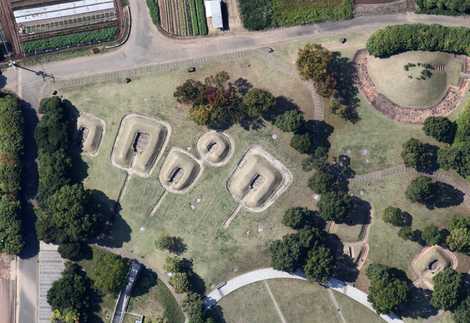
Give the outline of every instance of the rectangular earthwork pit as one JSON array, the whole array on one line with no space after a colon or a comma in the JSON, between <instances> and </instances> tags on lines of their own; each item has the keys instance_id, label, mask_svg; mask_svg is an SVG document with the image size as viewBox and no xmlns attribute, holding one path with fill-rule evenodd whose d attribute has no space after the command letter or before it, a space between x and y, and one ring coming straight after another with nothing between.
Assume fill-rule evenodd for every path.
<instances>
[{"instance_id":1,"label":"rectangular earthwork pit","mask_svg":"<svg viewBox=\"0 0 470 323\"><path fill-rule=\"evenodd\" d=\"M235 200L239 202L247 209L254 212L259 212L263 211L273 204L276 200L288 187L292 181L292 175L288 169L280 162L259 146L252 146L244 156L228 180L227 184L227 188Z\"/></svg>"},{"instance_id":2,"label":"rectangular earthwork pit","mask_svg":"<svg viewBox=\"0 0 470 323\"><path fill-rule=\"evenodd\" d=\"M77 127L79 131L79 135L81 136L82 151L87 154L95 157L98 153L99 149L105 130L105 125L104 121L91 114L85 113L81 113L77 121Z\"/></svg>"},{"instance_id":3,"label":"rectangular earthwork pit","mask_svg":"<svg viewBox=\"0 0 470 323\"><path fill-rule=\"evenodd\" d=\"M171 133L171 129L170 125L162 121L136 114L129 114L123 118L113 149L112 156L112 163L116 166L127 171L132 174L136 174L143 177L149 176L162 153L165 149Z\"/></svg>"}]
</instances>

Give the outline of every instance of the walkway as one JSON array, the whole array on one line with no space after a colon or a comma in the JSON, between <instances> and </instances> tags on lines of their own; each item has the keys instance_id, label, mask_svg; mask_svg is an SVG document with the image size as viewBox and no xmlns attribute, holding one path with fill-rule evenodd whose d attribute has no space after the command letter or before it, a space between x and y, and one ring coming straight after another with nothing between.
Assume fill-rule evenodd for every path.
<instances>
[{"instance_id":1,"label":"walkway","mask_svg":"<svg viewBox=\"0 0 470 323\"><path fill-rule=\"evenodd\" d=\"M274 270L273 268L265 268L246 273L236 277L228 281L221 287L215 289L208 294L206 300L206 305L211 305L220 301L224 297L237 290L248 285L261 281L272 279L297 279L306 281L306 278L300 275L290 274L286 272ZM331 279L328 284L328 288L345 295L375 312L371 303L368 302L367 298L367 294L354 287L351 286L337 279ZM402 323L404 322L394 315L380 315L386 322L393 323Z\"/></svg>"}]
</instances>

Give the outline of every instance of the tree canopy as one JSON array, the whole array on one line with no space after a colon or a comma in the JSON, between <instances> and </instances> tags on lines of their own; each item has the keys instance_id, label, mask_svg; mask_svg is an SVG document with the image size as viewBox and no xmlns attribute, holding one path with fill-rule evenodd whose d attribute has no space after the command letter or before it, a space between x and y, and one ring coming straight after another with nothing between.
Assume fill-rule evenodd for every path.
<instances>
[{"instance_id":1,"label":"tree canopy","mask_svg":"<svg viewBox=\"0 0 470 323\"><path fill-rule=\"evenodd\" d=\"M435 197L435 187L433 182L431 178L424 176L419 176L413 180L409 185L406 190L405 194L408 199L412 202L416 202L420 203L425 204L429 203L433 201Z\"/></svg>"},{"instance_id":2,"label":"tree canopy","mask_svg":"<svg viewBox=\"0 0 470 323\"><path fill-rule=\"evenodd\" d=\"M384 222L389 223L395 226L402 227L407 226L411 224L411 218L407 213L402 211L401 209L393 207L387 207L384 211L383 215L382 219L383 217Z\"/></svg>"},{"instance_id":3,"label":"tree canopy","mask_svg":"<svg viewBox=\"0 0 470 323\"><path fill-rule=\"evenodd\" d=\"M430 117L425 120L424 124L423 129L426 135L430 136L441 142L451 144L454 139L456 131L456 124L445 117Z\"/></svg>"},{"instance_id":4,"label":"tree canopy","mask_svg":"<svg viewBox=\"0 0 470 323\"><path fill-rule=\"evenodd\" d=\"M435 307L439 309L449 310L454 308L458 304L462 297L463 279L463 275L455 271L451 268L447 268L435 275L433 279L434 287L432 295L431 304Z\"/></svg>"},{"instance_id":5,"label":"tree canopy","mask_svg":"<svg viewBox=\"0 0 470 323\"><path fill-rule=\"evenodd\" d=\"M98 250L94 250L92 261L93 265L91 270L89 271L89 275L93 282L95 287L96 287L105 293L112 293L116 295L120 292L122 288L127 282L127 276L129 269L129 260L109 252Z\"/></svg>"},{"instance_id":6,"label":"tree canopy","mask_svg":"<svg viewBox=\"0 0 470 323\"><path fill-rule=\"evenodd\" d=\"M429 144L423 143L418 140L414 138L410 138L403 146L401 156L404 162L407 167L415 168L418 171L427 173L435 171L437 167L437 147Z\"/></svg>"},{"instance_id":7,"label":"tree canopy","mask_svg":"<svg viewBox=\"0 0 470 323\"><path fill-rule=\"evenodd\" d=\"M334 255L329 248L324 246L320 246L310 250L308 254L308 258L304 267L304 271L307 278L311 281L319 282L324 284L328 282L334 271L336 262Z\"/></svg>"},{"instance_id":8,"label":"tree canopy","mask_svg":"<svg viewBox=\"0 0 470 323\"><path fill-rule=\"evenodd\" d=\"M320 200L317 205L319 209L320 215L325 221L333 221L339 223L343 222L347 216L349 212L352 207L352 198L347 193L335 192L327 192L322 194Z\"/></svg>"}]
</instances>

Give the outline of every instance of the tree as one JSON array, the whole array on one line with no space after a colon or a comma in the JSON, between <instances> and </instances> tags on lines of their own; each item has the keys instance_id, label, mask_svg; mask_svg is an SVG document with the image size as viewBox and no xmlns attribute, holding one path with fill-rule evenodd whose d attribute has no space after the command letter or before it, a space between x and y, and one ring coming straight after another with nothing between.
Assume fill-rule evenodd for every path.
<instances>
[{"instance_id":1,"label":"tree","mask_svg":"<svg viewBox=\"0 0 470 323\"><path fill-rule=\"evenodd\" d=\"M188 293L186 297L182 303L182 308L189 318L189 323L204 323L205 321L204 306L202 296L195 293Z\"/></svg>"},{"instance_id":2,"label":"tree","mask_svg":"<svg viewBox=\"0 0 470 323\"><path fill-rule=\"evenodd\" d=\"M302 112L295 110L289 110L280 115L275 119L274 124L274 125L280 129L285 132L295 132L299 130L304 123L305 122L304 117Z\"/></svg>"},{"instance_id":3,"label":"tree","mask_svg":"<svg viewBox=\"0 0 470 323\"><path fill-rule=\"evenodd\" d=\"M424 204L429 204L433 202L435 198L435 186L431 178L424 176L419 176L413 180L409 185L406 190L405 194L408 199L412 202L416 203L416 202Z\"/></svg>"},{"instance_id":4,"label":"tree","mask_svg":"<svg viewBox=\"0 0 470 323\"><path fill-rule=\"evenodd\" d=\"M272 262L272 266L274 269L289 272L293 272L299 268L301 259L303 255L303 249L302 245L298 236L294 234L289 235L285 235L281 240L276 240L271 243L270 247Z\"/></svg>"},{"instance_id":5,"label":"tree","mask_svg":"<svg viewBox=\"0 0 470 323\"><path fill-rule=\"evenodd\" d=\"M440 231L437 227L433 225L429 225L424 228L421 236L425 243L430 246L434 245L438 245L442 243L443 242L445 238L443 232Z\"/></svg>"},{"instance_id":6,"label":"tree","mask_svg":"<svg viewBox=\"0 0 470 323\"><path fill-rule=\"evenodd\" d=\"M388 207L384 210L383 217L384 222L389 223L395 226L401 227L405 226L409 226L411 223L411 217L406 213L401 210L401 209L393 207Z\"/></svg>"},{"instance_id":7,"label":"tree","mask_svg":"<svg viewBox=\"0 0 470 323\"><path fill-rule=\"evenodd\" d=\"M320 200L317 205L319 209L321 217L326 221L333 221L337 223L344 221L350 210L352 206L352 200L349 195L345 193L331 192L327 192L321 195Z\"/></svg>"},{"instance_id":8,"label":"tree","mask_svg":"<svg viewBox=\"0 0 470 323\"><path fill-rule=\"evenodd\" d=\"M20 202L16 199L10 196L0 194L0 252L4 252L8 254L18 254L22 251L24 244L22 233L20 210Z\"/></svg>"},{"instance_id":9,"label":"tree","mask_svg":"<svg viewBox=\"0 0 470 323\"><path fill-rule=\"evenodd\" d=\"M449 148L445 149L443 148L439 149L438 156L438 162L441 168L446 169L444 170L454 169L457 173L463 177L470 177L470 141L461 142L455 143Z\"/></svg>"},{"instance_id":10,"label":"tree","mask_svg":"<svg viewBox=\"0 0 470 323\"><path fill-rule=\"evenodd\" d=\"M286 211L283 216L282 223L285 225L297 230L309 226L309 227L324 228L324 221L317 216L316 212L312 211L307 208L299 207L294 207L296 208L291 208Z\"/></svg>"},{"instance_id":11,"label":"tree","mask_svg":"<svg viewBox=\"0 0 470 323\"><path fill-rule=\"evenodd\" d=\"M81 242L72 242L70 243L64 243L59 245L58 250L58 251L62 258L74 261L78 261L83 259L88 258L91 256L91 249L88 245L88 244Z\"/></svg>"},{"instance_id":12,"label":"tree","mask_svg":"<svg viewBox=\"0 0 470 323\"><path fill-rule=\"evenodd\" d=\"M470 296L467 296L467 297L464 301L459 304L453 314L454 314L453 317L455 321L455 323L466 323L470 322Z\"/></svg>"},{"instance_id":13,"label":"tree","mask_svg":"<svg viewBox=\"0 0 470 323\"><path fill-rule=\"evenodd\" d=\"M458 304L462 297L463 289L463 275L455 271L451 268L447 268L435 275L433 278L434 289L432 294L431 303L435 308L440 309L449 310L454 308Z\"/></svg>"},{"instance_id":14,"label":"tree","mask_svg":"<svg viewBox=\"0 0 470 323\"><path fill-rule=\"evenodd\" d=\"M189 275L187 272L177 272L172 275L169 280L169 284L175 289L175 292L179 294L189 292L191 289L191 283Z\"/></svg>"},{"instance_id":15,"label":"tree","mask_svg":"<svg viewBox=\"0 0 470 323\"><path fill-rule=\"evenodd\" d=\"M410 138L403 146L401 156L406 166L414 168L420 172L433 172L437 167L437 147L427 144L421 142L414 138Z\"/></svg>"},{"instance_id":16,"label":"tree","mask_svg":"<svg viewBox=\"0 0 470 323\"><path fill-rule=\"evenodd\" d=\"M50 153L48 152L40 152L38 158L38 163L39 185L38 189L39 193L38 197L40 201L43 201L52 195L64 185L71 184L70 175L72 167L72 161L69 155L61 149Z\"/></svg>"},{"instance_id":17,"label":"tree","mask_svg":"<svg viewBox=\"0 0 470 323\"><path fill-rule=\"evenodd\" d=\"M164 235L157 240L156 243L157 248L161 250L167 250L172 253L179 254L185 251L185 245L182 239L181 238L167 235Z\"/></svg>"},{"instance_id":18,"label":"tree","mask_svg":"<svg viewBox=\"0 0 470 323\"><path fill-rule=\"evenodd\" d=\"M426 135L430 136L441 142L451 144L454 139L456 131L456 127L455 123L444 117L428 117L424 123L423 129Z\"/></svg>"},{"instance_id":19,"label":"tree","mask_svg":"<svg viewBox=\"0 0 470 323\"><path fill-rule=\"evenodd\" d=\"M298 56L296 64L301 77L306 80L312 80L317 90L318 94L324 97L329 97L333 94L336 84L334 77L331 70L331 65L333 58L333 54L319 44L308 44L303 48L299 49Z\"/></svg>"},{"instance_id":20,"label":"tree","mask_svg":"<svg viewBox=\"0 0 470 323\"><path fill-rule=\"evenodd\" d=\"M447 239L447 243L450 249L454 251L464 252L462 253L470 254L470 220L465 218L459 217L454 219L453 219L449 225L449 229L450 233Z\"/></svg>"},{"instance_id":21,"label":"tree","mask_svg":"<svg viewBox=\"0 0 470 323\"><path fill-rule=\"evenodd\" d=\"M54 282L47 293L47 301L51 306L53 310L57 310L62 314L73 310L85 323L87 320L87 316L91 310L92 305L91 296L91 286L90 281L85 272L76 263L66 263L65 268L60 279Z\"/></svg>"},{"instance_id":22,"label":"tree","mask_svg":"<svg viewBox=\"0 0 470 323\"><path fill-rule=\"evenodd\" d=\"M72 185L65 185L46 200L44 209L41 209L38 213L37 229L39 238L48 243L59 243L85 241L97 235L99 231L101 222L100 214L90 214L87 212L88 202L90 197L88 192L84 189L82 184L76 184Z\"/></svg>"},{"instance_id":23,"label":"tree","mask_svg":"<svg viewBox=\"0 0 470 323\"><path fill-rule=\"evenodd\" d=\"M308 280L323 283L327 283L329 279L332 275L335 267L335 260L334 256L329 248L322 246L309 250L307 262L304 267L304 271L306 276Z\"/></svg>"},{"instance_id":24,"label":"tree","mask_svg":"<svg viewBox=\"0 0 470 323\"><path fill-rule=\"evenodd\" d=\"M379 264L371 264L367 269L367 277L369 278L370 284L368 299L372 304L378 314L388 314L396 310L398 306L406 302L409 297L409 289L407 281L402 276L407 276L403 274L398 274L396 269Z\"/></svg>"},{"instance_id":25,"label":"tree","mask_svg":"<svg viewBox=\"0 0 470 323\"><path fill-rule=\"evenodd\" d=\"M186 261L185 259L177 256L169 256L168 258L167 256L164 266L164 270L169 273L172 273L183 272L187 270Z\"/></svg>"},{"instance_id":26,"label":"tree","mask_svg":"<svg viewBox=\"0 0 470 323\"><path fill-rule=\"evenodd\" d=\"M308 187L313 191L318 194L323 194L329 192L346 192L348 189L348 183L339 176L330 171L323 169L314 174L309 180Z\"/></svg>"},{"instance_id":27,"label":"tree","mask_svg":"<svg viewBox=\"0 0 470 323\"><path fill-rule=\"evenodd\" d=\"M127 276L129 269L129 261L123 257L101 250L97 251L95 250L93 258L93 267L89 273L90 277L93 281L96 287L105 293L112 293L116 295L119 293L127 281Z\"/></svg>"},{"instance_id":28,"label":"tree","mask_svg":"<svg viewBox=\"0 0 470 323\"><path fill-rule=\"evenodd\" d=\"M51 321L51 323L80 323L80 317L79 313L75 310L65 310L63 314L59 309L55 309L52 314Z\"/></svg>"},{"instance_id":29,"label":"tree","mask_svg":"<svg viewBox=\"0 0 470 323\"><path fill-rule=\"evenodd\" d=\"M190 79L186 81L181 85L177 87L174 93L174 97L176 98L179 103L187 103L185 104L193 103L197 104L202 102L202 97L204 90L204 83Z\"/></svg>"},{"instance_id":30,"label":"tree","mask_svg":"<svg viewBox=\"0 0 470 323\"><path fill-rule=\"evenodd\" d=\"M269 111L274 105L275 101L275 97L268 91L256 88L252 88L254 89L249 90L247 94L243 97L243 105L245 114L251 119L256 119L261 117L265 113Z\"/></svg>"},{"instance_id":31,"label":"tree","mask_svg":"<svg viewBox=\"0 0 470 323\"><path fill-rule=\"evenodd\" d=\"M411 226L404 226L403 228L402 226L398 232L398 236L403 239L406 240L408 240L416 242L420 242L422 238L421 237L421 232L418 230L412 230Z\"/></svg>"},{"instance_id":32,"label":"tree","mask_svg":"<svg viewBox=\"0 0 470 323\"><path fill-rule=\"evenodd\" d=\"M313 142L310 135L306 133L304 134L294 134L294 135L291 140L290 145L293 148L299 152L304 154L308 154L312 153L314 149Z\"/></svg>"},{"instance_id":33,"label":"tree","mask_svg":"<svg viewBox=\"0 0 470 323\"><path fill-rule=\"evenodd\" d=\"M202 126L206 126L210 123L211 119L211 115L212 109L210 106L206 105L195 105L197 106L193 106L190 110L190 116L191 120L195 122L198 125Z\"/></svg>"}]
</instances>

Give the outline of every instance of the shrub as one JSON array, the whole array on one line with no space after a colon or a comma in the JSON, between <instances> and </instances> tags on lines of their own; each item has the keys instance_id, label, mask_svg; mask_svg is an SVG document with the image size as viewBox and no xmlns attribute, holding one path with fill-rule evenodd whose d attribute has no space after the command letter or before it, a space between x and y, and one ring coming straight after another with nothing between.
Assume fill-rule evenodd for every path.
<instances>
[{"instance_id":1,"label":"shrub","mask_svg":"<svg viewBox=\"0 0 470 323\"><path fill-rule=\"evenodd\" d=\"M411 226L404 226L403 228L402 226L398 232L398 236L403 239L406 240L408 240L416 242L421 242L421 232L418 230L412 230Z\"/></svg>"},{"instance_id":2,"label":"shrub","mask_svg":"<svg viewBox=\"0 0 470 323\"><path fill-rule=\"evenodd\" d=\"M167 257L164 266L164 270L169 273L174 273L186 271L187 269L185 262L185 259L182 258L177 256L169 256L171 257Z\"/></svg>"},{"instance_id":3,"label":"shrub","mask_svg":"<svg viewBox=\"0 0 470 323\"><path fill-rule=\"evenodd\" d=\"M146 2L152 22L157 26L160 25L160 15L159 11L158 0L146 0Z\"/></svg>"},{"instance_id":4,"label":"shrub","mask_svg":"<svg viewBox=\"0 0 470 323\"><path fill-rule=\"evenodd\" d=\"M447 118L443 117L430 117L425 120L424 124L423 129L426 135L430 136L441 142L451 144L454 140L456 129L456 125L451 121Z\"/></svg>"},{"instance_id":5,"label":"shrub","mask_svg":"<svg viewBox=\"0 0 470 323\"><path fill-rule=\"evenodd\" d=\"M464 54L468 55L470 52L470 29L463 27L450 27L434 24L435 25L417 24L400 25L388 26L375 32L368 40L367 44L367 48L370 54L377 57L389 57L393 55L408 51L418 50L427 51L435 51L446 52L454 54Z\"/></svg>"},{"instance_id":6,"label":"shrub","mask_svg":"<svg viewBox=\"0 0 470 323\"><path fill-rule=\"evenodd\" d=\"M464 252L462 253L470 254L470 220L463 218L454 218L449 225L449 229L450 233L447 239L447 243L450 249L454 251Z\"/></svg>"},{"instance_id":7,"label":"shrub","mask_svg":"<svg viewBox=\"0 0 470 323\"><path fill-rule=\"evenodd\" d=\"M431 203L435 198L435 187L433 182L431 178L424 176L419 176L410 183L406 190L405 194L408 199L412 202L416 202L420 203L425 204Z\"/></svg>"},{"instance_id":8,"label":"shrub","mask_svg":"<svg viewBox=\"0 0 470 323\"><path fill-rule=\"evenodd\" d=\"M182 239L181 238L167 235L164 235L157 240L156 243L157 248L161 250L167 250L170 252L177 254L183 253L186 247Z\"/></svg>"},{"instance_id":9,"label":"shrub","mask_svg":"<svg viewBox=\"0 0 470 323\"><path fill-rule=\"evenodd\" d=\"M395 226L402 227L411 225L411 217L400 209L398 208L392 207L388 207L384 210L383 217L384 222L389 223Z\"/></svg>"},{"instance_id":10,"label":"shrub","mask_svg":"<svg viewBox=\"0 0 470 323\"><path fill-rule=\"evenodd\" d=\"M189 274L185 272L177 272L172 275L169 280L169 284L175 289L175 292L179 294L189 292L191 289L191 284Z\"/></svg>"},{"instance_id":11,"label":"shrub","mask_svg":"<svg viewBox=\"0 0 470 323\"><path fill-rule=\"evenodd\" d=\"M337 223L343 222L348 214L352 206L352 200L350 196L345 193L331 192L327 192L321 195L320 200L317 205L319 209L321 217L326 221L333 221Z\"/></svg>"},{"instance_id":12,"label":"shrub","mask_svg":"<svg viewBox=\"0 0 470 323\"><path fill-rule=\"evenodd\" d=\"M445 237L442 231L440 231L437 227L433 225L429 225L424 228L421 236L423 240L426 244L431 246L434 245L438 245L442 243L444 241Z\"/></svg>"},{"instance_id":13,"label":"shrub","mask_svg":"<svg viewBox=\"0 0 470 323\"><path fill-rule=\"evenodd\" d=\"M274 122L274 125L280 129L285 132L296 132L303 124L305 122L304 117L302 112L295 110L290 110L285 112L276 118Z\"/></svg>"}]
</instances>

